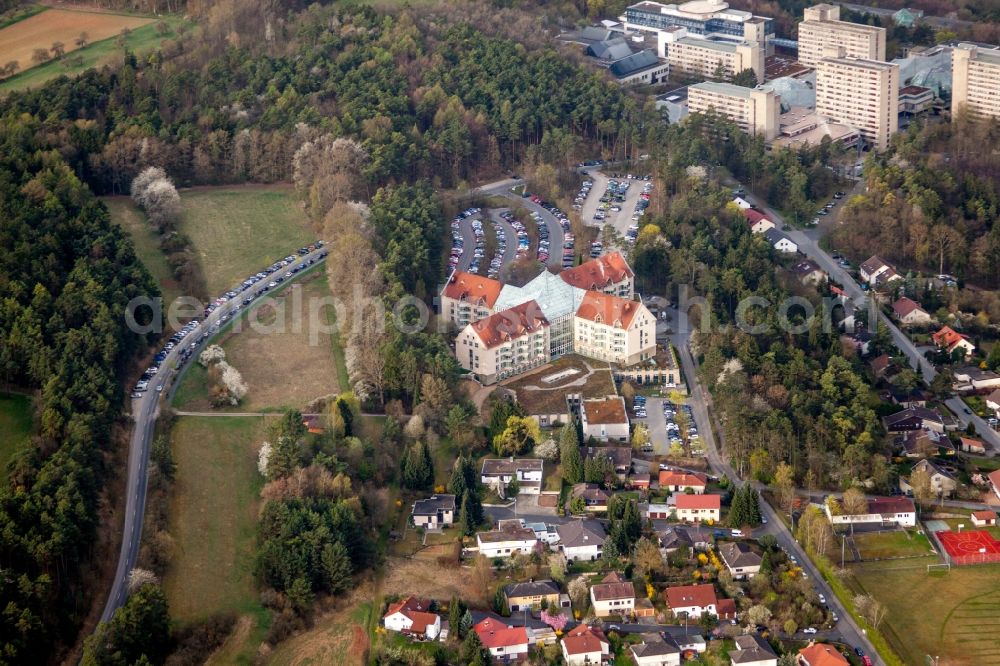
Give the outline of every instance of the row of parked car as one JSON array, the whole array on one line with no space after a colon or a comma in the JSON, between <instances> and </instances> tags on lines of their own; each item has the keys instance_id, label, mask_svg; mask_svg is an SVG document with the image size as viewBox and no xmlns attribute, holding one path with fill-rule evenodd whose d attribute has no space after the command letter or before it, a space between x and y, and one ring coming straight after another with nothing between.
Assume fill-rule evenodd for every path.
<instances>
[{"instance_id":1,"label":"row of parked car","mask_svg":"<svg viewBox=\"0 0 1000 666\"><path fill-rule=\"evenodd\" d=\"M449 261L450 270L454 270L458 265L465 251L463 238L460 230L462 221L470 217L474 217L482 211L478 208L471 208L459 213L451 222L452 236L453 241ZM469 271L474 273L479 271L479 263L485 253L485 243L481 220L477 219L472 219L472 226L476 239L473 259L470 263Z\"/></svg>"},{"instance_id":2,"label":"row of parked car","mask_svg":"<svg viewBox=\"0 0 1000 666\"><path fill-rule=\"evenodd\" d=\"M666 424L667 437L671 443L681 442L680 428L676 420L678 406L670 401L664 401L663 406L664 417ZM679 407L685 412L686 430L686 436L689 440L696 439L700 436L698 432L697 425L694 419L691 406L687 404L683 404Z\"/></svg>"},{"instance_id":3,"label":"row of parked car","mask_svg":"<svg viewBox=\"0 0 1000 666\"><path fill-rule=\"evenodd\" d=\"M529 195L531 200L549 212L559 223L563 231L563 259L562 264L563 268L571 268L574 264L574 238L570 231L570 222L567 214L558 207L534 195ZM547 263L551 254L551 244L550 231L539 213L531 212L532 216L536 223L539 234L539 243L538 258L540 262Z\"/></svg>"},{"instance_id":4,"label":"row of parked car","mask_svg":"<svg viewBox=\"0 0 1000 666\"><path fill-rule=\"evenodd\" d=\"M226 313L207 330L201 330L201 320L194 319L185 324L179 331L175 332L160 351L154 356L153 363L142 375L132 391L131 398L140 398L149 387L149 383L159 372L166 357L177 347L183 347L178 355L178 362L182 365L190 359L198 345L206 340L236 313L255 299L308 266L314 264L317 258L304 258L324 246L323 241L318 240L313 244L297 249L297 255L290 255L272 264L263 270L250 276L239 285L217 298L205 308L204 314L206 318L222 305L251 290L231 311ZM268 280L267 284L254 290L250 289L264 280ZM156 392L162 392L165 383L161 382L156 385ZM328 254L324 249L317 257L322 258Z\"/></svg>"}]
</instances>

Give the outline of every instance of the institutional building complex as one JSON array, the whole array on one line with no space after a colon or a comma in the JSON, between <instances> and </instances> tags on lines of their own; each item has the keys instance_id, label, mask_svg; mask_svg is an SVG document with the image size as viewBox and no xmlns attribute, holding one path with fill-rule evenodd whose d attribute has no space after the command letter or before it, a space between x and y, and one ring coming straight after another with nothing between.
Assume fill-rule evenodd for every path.
<instances>
[{"instance_id":1,"label":"institutional building complex","mask_svg":"<svg viewBox=\"0 0 1000 666\"><path fill-rule=\"evenodd\" d=\"M835 122L856 128L864 139L875 149L881 151L887 149L890 136L898 131L899 76L899 65L873 60L845 57L844 48L835 50L836 56L823 57L816 65L816 113Z\"/></svg>"},{"instance_id":2,"label":"institutional building complex","mask_svg":"<svg viewBox=\"0 0 1000 666\"><path fill-rule=\"evenodd\" d=\"M804 20L798 25L798 61L804 65L815 67L825 55L828 48L843 48L847 57L869 60L886 61L886 28L864 25L840 20L840 6L823 3L804 9Z\"/></svg>"},{"instance_id":3,"label":"institutional building complex","mask_svg":"<svg viewBox=\"0 0 1000 666\"><path fill-rule=\"evenodd\" d=\"M952 113L956 114L963 109L978 117L1000 117L1000 50L985 48L977 45L962 43L955 48L952 55L953 70L952 93Z\"/></svg>"},{"instance_id":4,"label":"institutional building complex","mask_svg":"<svg viewBox=\"0 0 1000 666\"><path fill-rule=\"evenodd\" d=\"M710 79L718 76L731 77L747 69L753 70L758 84L764 82L765 66L765 53L760 42L752 41L730 41L706 39L687 35L685 28L676 28L662 33L658 50L665 53L673 76L680 75L693 78Z\"/></svg>"},{"instance_id":5,"label":"institutional building complex","mask_svg":"<svg viewBox=\"0 0 1000 666\"><path fill-rule=\"evenodd\" d=\"M726 83L704 82L688 86L688 103L690 112L706 113L711 110L732 120L745 132L762 136L769 142L779 134L780 102L776 94L769 90L753 89Z\"/></svg>"},{"instance_id":6,"label":"institutional building complex","mask_svg":"<svg viewBox=\"0 0 1000 666\"><path fill-rule=\"evenodd\" d=\"M627 7L622 18L626 31L657 32L676 27L684 28L692 35L715 40L752 41L765 45L768 38L776 34L772 18L756 16L749 12L730 8L723 0L696 0L679 4L666 4L655 2L641 2Z\"/></svg>"},{"instance_id":7,"label":"institutional building complex","mask_svg":"<svg viewBox=\"0 0 1000 666\"><path fill-rule=\"evenodd\" d=\"M485 384L491 384L543 365L554 358L570 352L624 366L655 358L655 317L634 296L634 274L620 253L614 252L555 275L546 270L521 288L456 270L441 293L441 315L461 329L456 340L455 354L460 364Z\"/></svg>"}]
</instances>

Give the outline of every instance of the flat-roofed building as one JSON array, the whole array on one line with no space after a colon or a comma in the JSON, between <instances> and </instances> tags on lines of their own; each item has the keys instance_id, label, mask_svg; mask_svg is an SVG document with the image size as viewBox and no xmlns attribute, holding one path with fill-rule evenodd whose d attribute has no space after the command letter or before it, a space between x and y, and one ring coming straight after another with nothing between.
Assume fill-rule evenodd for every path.
<instances>
[{"instance_id":1,"label":"flat-roofed building","mask_svg":"<svg viewBox=\"0 0 1000 666\"><path fill-rule=\"evenodd\" d=\"M862 137L876 150L883 151L888 147L890 137L898 131L899 69L898 64L844 57L842 48L836 51L837 55L822 58L817 65L816 88L816 113L833 121L856 128Z\"/></svg>"},{"instance_id":2,"label":"flat-roofed building","mask_svg":"<svg viewBox=\"0 0 1000 666\"><path fill-rule=\"evenodd\" d=\"M671 76L682 75L694 78L708 79L720 75L730 77L748 69L753 70L758 84L764 82L765 60L764 50L759 42L753 41L732 42L706 39L689 36L682 36L666 44L666 56L671 69Z\"/></svg>"},{"instance_id":3,"label":"flat-roofed building","mask_svg":"<svg viewBox=\"0 0 1000 666\"><path fill-rule=\"evenodd\" d=\"M862 59L884 61L886 57L886 28L864 25L840 20L840 6L824 3L804 9L803 21L798 24L798 59L800 63L814 68L824 56L827 48L843 47L847 56Z\"/></svg>"},{"instance_id":4,"label":"flat-roofed building","mask_svg":"<svg viewBox=\"0 0 1000 666\"><path fill-rule=\"evenodd\" d=\"M771 144L772 148L788 147L794 149L802 148L807 145L816 146L820 145L825 137L829 137L832 142L839 143L847 147L856 145L860 138L860 134L856 128L840 123L836 123L826 118L821 117L810 108L794 106L779 117L779 136L774 139Z\"/></svg>"},{"instance_id":5,"label":"flat-roofed building","mask_svg":"<svg viewBox=\"0 0 1000 666\"><path fill-rule=\"evenodd\" d=\"M706 82L690 85L688 91L689 112L705 113L713 111L732 120L745 132L754 135L762 135L768 142L777 136L779 128L780 105L777 97L773 91L753 89L727 83Z\"/></svg>"},{"instance_id":6,"label":"flat-roofed building","mask_svg":"<svg viewBox=\"0 0 1000 666\"><path fill-rule=\"evenodd\" d=\"M667 4L649 1L640 2L626 8L623 20L625 30L656 33L675 27L682 27L692 34L716 39L733 41L752 40L763 44L775 34L774 20L768 17L757 16L747 11L732 8L723 0L694 0L679 4Z\"/></svg>"},{"instance_id":7,"label":"flat-roofed building","mask_svg":"<svg viewBox=\"0 0 1000 666\"><path fill-rule=\"evenodd\" d=\"M952 111L953 115L964 109L974 116L1000 118L1000 50L985 48L979 45L961 43L952 52Z\"/></svg>"}]
</instances>

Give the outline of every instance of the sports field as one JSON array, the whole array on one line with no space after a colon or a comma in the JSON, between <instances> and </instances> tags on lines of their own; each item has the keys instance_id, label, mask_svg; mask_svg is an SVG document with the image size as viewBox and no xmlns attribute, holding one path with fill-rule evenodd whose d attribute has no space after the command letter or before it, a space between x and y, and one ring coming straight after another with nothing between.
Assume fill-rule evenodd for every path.
<instances>
[{"instance_id":1,"label":"sports field","mask_svg":"<svg viewBox=\"0 0 1000 666\"><path fill-rule=\"evenodd\" d=\"M0 483L7 480L7 465L14 455L29 444L32 424L31 399L27 396L0 392Z\"/></svg>"},{"instance_id":2,"label":"sports field","mask_svg":"<svg viewBox=\"0 0 1000 666\"><path fill-rule=\"evenodd\" d=\"M933 550L926 536L915 531L908 532L901 530L864 534L857 534L851 539L864 561L911 557L919 557L933 554Z\"/></svg>"},{"instance_id":3,"label":"sports field","mask_svg":"<svg viewBox=\"0 0 1000 666\"><path fill-rule=\"evenodd\" d=\"M967 530L962 532L948 531L937 532L936 536L955 564L964 565L980 564L989 562L1000 563L1000 542L995 539L992 534L984 530Z\"/></svg>"},{"instance_id":4,"label":"sports field","mask_svg":"<svg viewBox=\"0 0 1000 666\"><path fill-rule=\"evenodd\" d=\"M169 601L172 620L181 624L224 611L235 612L241 616L241 626L246 634L246 643L234 649L234 655L249 661L266 633L268 614L260 604L253 574L254 543L260 492L264 481L257 469L257 453L266 428L263 417L180 417L172 429L171 438L173 454L177 465L176 479L169 507L169 531L174 541L173 558L163 583Z\"/></svg>"},{"instance_id":5,"label":"sports field","mask_svg":"<svg viewBox=\"0 0 1000 666\"><path fill-rule=\"evenodd\" d=\"M182 191L183 217L180 230L190 238L201 265L209 295L221 294L276 260L315 240L316 236L309 228L308 220L296 201L294 192L290 186L236 186L199 188Z\"/></svg>"},{"instance_id":6,"label":"sports field","mask_svg":"<svg viewBox=\"0 0 1000 666\"><path fill-rule=\"evenodd\" d=\"M32 59L35 50L40 48L49 49L57 42L61 43L66 53L78 50L76 40L83 35L87 45L116 36L124 29L134 30L154 22L154 18L62 9L49 9L0 30L0 63L19 62L19 71L26 71L37 63Z\"/></svg>"},{"instance_id":7,"label":"sports field","mask_svg":"<svg viewBox=\"0 0 1000 666\"><path fill-rule=\"evenodd\" d=\"M849 565L848 585L856 592L864 590L886 605L888 612L881 630L907 665L925 664L925 655L940 656L939 666L1000 666L1000 565L986 565L971 567L952 567L950 571L941 571L928 574L925 564L937 562L937 558L929 558Z\"/></svg>"}]
</instances>

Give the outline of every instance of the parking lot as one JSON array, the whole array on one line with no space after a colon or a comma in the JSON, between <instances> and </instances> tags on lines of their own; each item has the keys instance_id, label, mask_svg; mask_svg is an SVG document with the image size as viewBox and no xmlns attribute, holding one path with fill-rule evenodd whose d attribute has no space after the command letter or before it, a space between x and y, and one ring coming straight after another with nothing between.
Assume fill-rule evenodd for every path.
<instances>
[{"instance_id":1,"label":"parking lot","mask_svg":"<svg viewBox=\"0 0 1000 666\"><path fill-rule=\"evenodd\" d=\"M698 429L690 406L686 404L676 405L665 398L636 396L632 415L633 421L646 424L650 437L651 450L644 453L660 456L669 455L672 444L676 442L691 442L696 446L699 439Z\"/></svg>"},{"instance_id":2,"label":"parking lot","mask_svg":"<svg viewBox=\"0 0 1000 666\"><path fill-rule=\"evenodd\" d=\"M514 205L522 206L531 214L540 230L543 225L547 231L548 251L548 257L543 263L552 268L563 267L562 254L560 250L564 245L569 228L569 220L563 211L551 204L540 199L536 201L531 197L521 197L509 192L505 196L519 203ZM543 240L542 233L539 240Z\"/></svg>"},{"instance_id":3,"label":"parking lot","mask_svg":"<svg viewBox=\"0 0 1000 666\"><path fill-rule=\"evenodd\" d=\"M652 183L638 178L632 173L633 178L627 178L629 174L625 174L620 178L611 178L599 171L593 171L583 176L584 181L590 181L592 184L581 205L581 218L586 225L601 228L609 224L623 236L627 235L630 227L638 225L638 218L634 215L647 185ZM600 199L607 193L609 184L612 180L619 185L627 183L628 187L624 195L624 201L612 200L603 203ZM601 210L602 203L608 204L607 210ZM602 214L605 219L595 219L596 214L599 218Z\"/></svg>"}]
</instances>

